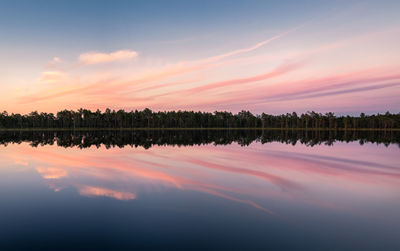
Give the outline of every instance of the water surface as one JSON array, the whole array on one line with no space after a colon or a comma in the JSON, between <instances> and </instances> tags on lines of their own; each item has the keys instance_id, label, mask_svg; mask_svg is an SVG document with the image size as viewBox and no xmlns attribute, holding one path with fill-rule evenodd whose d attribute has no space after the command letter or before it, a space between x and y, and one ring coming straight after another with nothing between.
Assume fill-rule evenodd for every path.
<instances>
[{"instance_id":1,"label":"water surface","mask_svg":"<svg viewBox=\"0 0 400 251\"><path fill-rule=\"evenodd\" d=\"M183 132L115 132L111 133L93 132L30 132L4 133L0 135L0 250L73 250L88 248L99 250L153 249L174 250L236 250L400 250L400 151L397 134L345 133L313 132L309 135L290 132Z\"/></svg>"}]
</instances>

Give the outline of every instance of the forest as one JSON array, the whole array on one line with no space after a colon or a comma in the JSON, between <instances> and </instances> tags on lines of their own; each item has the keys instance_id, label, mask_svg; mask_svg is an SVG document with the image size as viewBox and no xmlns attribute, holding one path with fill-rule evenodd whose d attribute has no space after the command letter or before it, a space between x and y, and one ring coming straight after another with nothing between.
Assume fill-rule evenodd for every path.
<instances>
[{"instance_id":1,"label":"forest","mask_svg":"<svg viewBox=\"0 0 400 251\"><path fill-rule=\"evenodd\" d=\"M159 111L155 112L147 108L140 111L136 110L134 111L114 110L106 109L103 113L99 110L94 112L86 109L80 109L76 111L69 110L65 110L55 113L39 113L35 111L25 115L4 112L0 113L0 129L27 129L31 128L42 129L85 129L152 128L194 128L198 129L207 128L226 128L224 129L245 128L296 129L323 129L338 130L361 129L372 129L387 130L400 128L400 113L395 114L387 112L383 114L366 115L362 113L358 116L336 116L331 112L323 114L312 111L302 114L297 114L296 112L279 115L271 115L263 113L261 115L253 114L248 111L242 111L235 114L228 112L215 111L214 113L206 112L182 111Z\"/></svg>"}]
</instances>

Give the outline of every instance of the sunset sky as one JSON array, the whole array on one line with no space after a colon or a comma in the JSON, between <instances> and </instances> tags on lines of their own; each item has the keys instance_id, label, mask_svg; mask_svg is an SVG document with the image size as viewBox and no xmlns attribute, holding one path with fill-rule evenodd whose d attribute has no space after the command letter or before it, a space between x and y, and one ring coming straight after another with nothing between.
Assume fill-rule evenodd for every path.
<instances>
[{"instance_id":1,"label":"sunset sky","mask_svg":"<svg viewBox=\"0 0 400 251\"><path fill-rule=\"evenodd\" d=\"M400 112L400 1L160 1L8 1L0 0L0 110L17 113L28 113L34 110L41 112L56 112L60 110L85 108L103 111L107 108L131 110L149 108L153 110L195 110L206 111L225 110L235 112L246 110L256 113L264 112L274 114L311 111L345 114Z\"/></svg>"}]
</instances>

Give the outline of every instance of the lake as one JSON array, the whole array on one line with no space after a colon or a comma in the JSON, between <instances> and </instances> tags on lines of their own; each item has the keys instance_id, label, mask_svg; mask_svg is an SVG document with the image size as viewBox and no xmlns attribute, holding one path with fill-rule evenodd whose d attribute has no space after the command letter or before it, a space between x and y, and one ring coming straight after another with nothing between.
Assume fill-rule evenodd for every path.
<instances>
[{"instance_id":1,"label":"lake","mask_svg":"<svg viewBox=\"0 0 400 251\"><path fill-rule=\"evenodd\" d=\"M400 250L400 161L399 132L263 131L258 130L240 131L176 131L51 132L0 132L0 250L251 250Z\"/></svg>"}]
</instances>

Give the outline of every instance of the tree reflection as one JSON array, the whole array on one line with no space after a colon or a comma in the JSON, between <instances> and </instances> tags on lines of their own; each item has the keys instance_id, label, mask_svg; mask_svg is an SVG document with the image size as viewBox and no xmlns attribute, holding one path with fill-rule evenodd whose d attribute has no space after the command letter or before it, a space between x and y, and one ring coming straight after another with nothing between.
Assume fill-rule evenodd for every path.
<instances>
[{"instance_id":1,"label":"tree reflection","mask_svg":"<svg viewBox=\"0 0 400 251\"><path fill-rule=\"evenodd\" d=\"M155 145L189 146L206 144L225 145L236 143L242 146L246 146L254 142L260 142L263 144L273 142L278 142L295 145L299 143L311 146L323 144L326 145L332 145L336 142L347 142L358 141L361 146L367 142L387 145L396 144L400 147L400 131L362 131L354 130L350 131L326 130L143 130L123 131L115 130L113 131L9 131L0 133L0 144L5 145L9 143L18 143L27 142L34 147L41 145L51 145L55 144L64 147L70 147L87 148L93 146L99 147L103 144L106 148L127 146L136 147L140 146L147 149Z\"/></svg>"}]
</instances>

